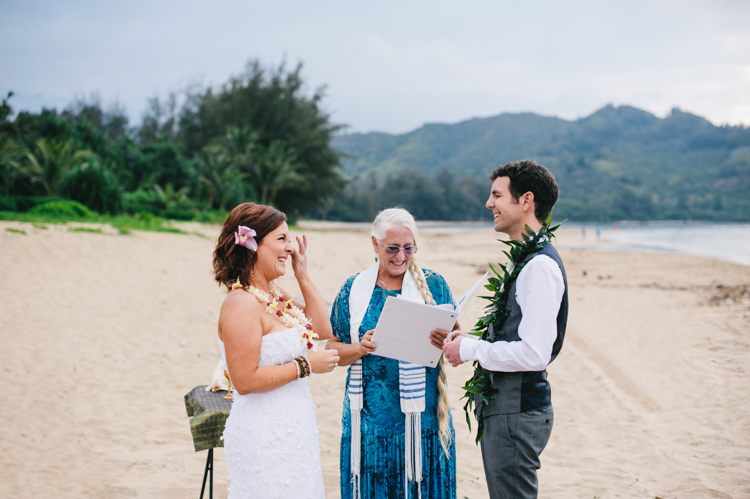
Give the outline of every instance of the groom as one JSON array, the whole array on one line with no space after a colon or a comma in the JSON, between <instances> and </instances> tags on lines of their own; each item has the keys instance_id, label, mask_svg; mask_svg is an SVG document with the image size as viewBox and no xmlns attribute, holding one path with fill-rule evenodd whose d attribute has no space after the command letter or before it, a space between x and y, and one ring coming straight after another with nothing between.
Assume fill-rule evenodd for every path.
<instances>
[{"instance_id":1,"label":"groom","mask_svg":"<svg viewBox=\"0 0 750 499\"><path fill-rule=\"evenodd\" d=\"M477 418L481 418L486 429L480 445L491 499L537 498L538 485L536 471L540 466L539 457L550 437L554 416L546 367L559 353L565 333L568 309L567 283L563 264L558 253L551 243L546 243L541 250L533 254L512 285L507 304L511 312L502 326L502 340L487 342L458 331L450 332L443 345L444 353L454 367L464 362L477 361L484 369L495 372L493 386L497 391L488 405L475 395ZM494 231L507 234L511 239L522 241L526 225L537 233L548 217L558 197L559 188L552 174L544 167L532 161L525 160L498 167L491 173L492 187L486 206L494 215Z\"/></svg>"}]
</instances>

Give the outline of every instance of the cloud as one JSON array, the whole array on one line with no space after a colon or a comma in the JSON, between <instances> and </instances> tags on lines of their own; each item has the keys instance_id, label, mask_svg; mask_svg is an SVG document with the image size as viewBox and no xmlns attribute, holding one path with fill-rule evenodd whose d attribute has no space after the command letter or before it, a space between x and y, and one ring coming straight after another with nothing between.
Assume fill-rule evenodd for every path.
<instances>
[{"instance_id":1,"label":"cloud","mask_svg":"<svg viewBox=\"0 0 750 499\"><path fill-rule=\"evenodd\" d=\"M163 95L198 78L214 86L241 72L247 59L257 58L267 64L305 61L304 76L311 90L325 83L329 87L324 104L336 122L350 124L350 130L404 132L427 122L450 122L507 112L529 111L568 118L581 117L609 102L634 105L662 115L675 105L719 123L750 123L750 35L746 29L750 16L746 2L685 0L637 1L617 5L591 1L511 3L479 0L461 3L440 0L403 3L389 0L367 4L340 1L308 2L288 0L273 3L229 1L216 4L187 0L183 2L146 2L112 3L87 1L3 3L0 21L1 67L5 68L2 91L15 90L14 108L63 107L74 95L99 90L105 102L118 99L137 122L150 96Z\"/></svg>"}]
</instances>

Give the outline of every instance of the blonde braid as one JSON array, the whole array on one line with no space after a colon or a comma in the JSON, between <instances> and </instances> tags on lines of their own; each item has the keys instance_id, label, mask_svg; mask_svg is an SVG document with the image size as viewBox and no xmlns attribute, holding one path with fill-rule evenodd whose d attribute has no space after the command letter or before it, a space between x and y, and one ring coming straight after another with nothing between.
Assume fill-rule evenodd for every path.
<instances>
[{"instance_id":1,"label":"blonde braid","mask_svg":"<svg viewBox=\"0 0 750 499\"><path fill-rule=\"evenodd\" d=\"M444 357L445 356L441 355L439 365L438 389L439 389L438 411L439 423L439 433L442 447L446 458L450 459L450 447L452 440L449 423L450 407L447 392L447 380ZM409 269L424 299L426 304L434 306L436 303L428 286L426 280L423 270L418 265L415 259L413 259Z\"/></svg>"}]
</instances>

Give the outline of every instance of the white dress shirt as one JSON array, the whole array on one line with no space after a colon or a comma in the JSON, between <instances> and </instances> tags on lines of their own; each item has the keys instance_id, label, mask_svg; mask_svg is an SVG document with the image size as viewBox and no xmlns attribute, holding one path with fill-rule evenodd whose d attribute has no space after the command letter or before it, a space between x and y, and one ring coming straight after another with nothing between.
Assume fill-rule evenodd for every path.
<instances>
[{"instance_id":1,"label":"white dress shirt","mask_svg":"<svg viewBox=\"0 0 750 499\"><path fill-rule=\"evenodd\" d=\"M557 337L557 318L565 288L562 273L557 263L546 255L538 255L528 262L517 276L516 287L516 300L522 312L522 317L518 330L520 341L509 342L503 341L490 342L473 338L464 337L460 345L460 355L462 362L477 361L484 369L500 372L523 372L544 370L550 361L553 345Z\"/></svg>"}]
</instances>

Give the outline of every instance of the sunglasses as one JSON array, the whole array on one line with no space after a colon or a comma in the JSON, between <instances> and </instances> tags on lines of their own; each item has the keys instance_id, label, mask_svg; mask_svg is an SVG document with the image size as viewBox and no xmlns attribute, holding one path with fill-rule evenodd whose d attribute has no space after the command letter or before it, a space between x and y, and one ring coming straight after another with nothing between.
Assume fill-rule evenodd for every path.
<instances>
[{"instance_id":1,"label":"sunglasses","mask_svg":"<svg viewBox=\"0 0 750 499\"><path fill-rule=\"evenodd\" d=\"M407 256L411 255L417 252L418 248L416 245L409 245L402 247L395 245L390 245L386 246L381 244L388 255L397 255L401 250Z\"/></svg>"}]
</instances>

